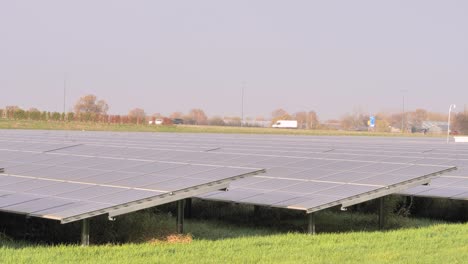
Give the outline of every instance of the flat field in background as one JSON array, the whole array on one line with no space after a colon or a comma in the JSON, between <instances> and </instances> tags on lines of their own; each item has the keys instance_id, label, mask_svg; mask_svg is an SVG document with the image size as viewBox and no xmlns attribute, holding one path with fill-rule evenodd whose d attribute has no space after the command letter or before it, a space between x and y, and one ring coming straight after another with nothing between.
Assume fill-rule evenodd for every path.
<instances>
[{"instance_id":1,"label":"flat field in background","mask_svg":"<svg viewBox=\"0 0 468 264\"><path fill-rule=\"evenodd\" d=\"M408 137L440 137L444 135L424 135L420 133L416 133L412 134L408 133L384 133L378 132L356 131L328 130L283 129L264 128L254 127L240 127L218 126L201 126L183 125L161 126L141 124L142 125L130 124L112 124L88 122L66 122L44 121L10 120L0 119L0 129L29 129L52 130L76 130L99 131L141 132L167 132L190 133L220 133L243 134L270 134L299 135L348 136L386 136L399 137L403 136Z\"/></svg>"}]
</instances>

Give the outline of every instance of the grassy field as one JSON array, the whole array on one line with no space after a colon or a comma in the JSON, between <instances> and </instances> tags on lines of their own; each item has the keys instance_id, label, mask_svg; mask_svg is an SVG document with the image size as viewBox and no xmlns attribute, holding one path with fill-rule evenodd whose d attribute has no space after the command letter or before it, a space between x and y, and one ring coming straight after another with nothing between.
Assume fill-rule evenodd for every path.
<instances>
[{"instance_id":1,"label":"grassy field","mask_svg":"<svg viewBox=\"0 0 468 264\"><path fill-rule=\"evenodd\" d=\"M177 262L184 263L465 263L468 258L468 224L448 224L416 220L402 221L406 227L398 230L382 232L374 231L364 231L340 233L324 233L314 236L298 233L288 233L278 232L272 229L228 225L218 222L193 220L187 223L188 232L193 232L193 239L177 239L172 242L148 242L133 244L92 246L85 248L75 245L44 246L12 241L6 237L0 238L0 263L173 263ZM370 217L357 215L351 221L347 218L347 223L361 221ZM414 227L420 223L423 227Z\"/></svg>"},{"instance_id":2,"label":"grassy field","mask_svg":"<svg viewBox=\"0 0 468 264\"><path fill-rule=\"evenodd\" d=\"M334 130L315 130L293 129L277 129L269 128L247 127L210 126L190 126L186 125L168 126L157 126L126 124L111 124L87 122L65 122L43 121L19 120L10 120L0 119L0 129L29 129L52 130L75 130L98 131L142 132L167 132L190 133L213 133L258 134L267 134L306 135L311 135L330 136L334 135L345 136L394 136L399 137L403 136L414 137L428 137L437 135L423 135L419 133L412 134L390 133L348 131Z\"/></svg>"},{"instance_id":3,"label":"grassy field","mask_svg":"<svg viewBox=\"0 0 468 264\"><path fill-rule=\"evenodd\" d=\"M465 263L468 258L468 224L450 224L445 222L425 219L418 219L393 215L388 219L385 232L377 231L377 215L352 212L327 211L319 212L317 216L317 225L318 235L313 236L302 233L306 227L305 215L286 212L279 218L274 216L277 211L266 210L255 216L250 207L225 204L217 205L218 212L212 212L213 207L206 207L207 215L199 211L197 217L186 222L187 236L173 236L175 221L174 217L166 213L141 212L118 218L116 222L108 222L105 218L91 224L91 238L111 224L115 224L115 231L134 235L128 243L106 243L83 248L77 245L59 245L51 246L18 241L5 236L0 237L0 263L190 263ZM206 217L218 219L208 221ZM79 237L79 232L75 232L74 236Z\"/></svg>"}]
</instances>

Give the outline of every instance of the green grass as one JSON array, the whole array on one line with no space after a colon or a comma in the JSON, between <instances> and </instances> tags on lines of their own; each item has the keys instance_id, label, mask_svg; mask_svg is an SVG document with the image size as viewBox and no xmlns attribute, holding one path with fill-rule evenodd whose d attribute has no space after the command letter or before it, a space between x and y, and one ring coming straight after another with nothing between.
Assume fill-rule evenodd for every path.
<instances>
[{"instance_id":1,"label":"green grass","mask_svg":"<svg viewBox=\"0 0 468 264\"><path fill-rule=\"evenodd\" d=\"M389 219L387 228L399 228L381 232L376 230L377 218L375 214L367 214L327 211L317 214L317 228L320 233L314 237L300 232L305 226L305 218L296 217L301 214L283 214L280 222L276 219L268 220L272 215L269 210L262 212L261 223L254 223L243 205L232 210L247 221L210 220L199 219L187 220L186 229L193 237L193 241L189 243L154 243L144 242L124 244L106 244L84 248L77 245L59 245L53 246L39 245L18 241L14 241L7 237L0 237L0 263L182 263L465 263L468 258L468 224L449 224L432 220L416 219L394 216ZM122 220L121 225L158 233L153 225L157 224L165 228L174 228L174 218L165 214L155 217L144 212L135 214ZM147 232L147 241L152 237ZM223 216L228 216L233 212L228 212ZM142 228L135 225L147 226Z\"/></svg>"},{"instance_id":2,"label":"green grass","mask_svg":"<svg viewBox=\"0 0 468 264\"><path fill-rule=\"evenodd\" d=\"M428 227L384 232L357 232L342 234L324 234L313 236L295 233L260 236L251 236L232 238L220 240L210 240L200 239L188 244L139 244L92 246L88 248L84 248L77 246L33 246L21 245L17 246L5 245L0 248L0 262L5 263L173 263L177 262L184 263L465 263L468 258L468 224L442 224Z\"/></svg>"},{"instance_id":3,"label":"green grass","mask_svg":"<svg viewBox=\"0 0 468 264\"><path fill-rule=\"evenodd\" d=\"M86 122L66 122L44 121L18 120L12 120L0 119L0 129L28 129L51 130L74 130L97 131L139 132L167 132L190 133L215 133L238 134L267 134L290 135L306 135L329 136L337 135L340 136L388 136L399 137L403 136L416 137L429 137L432 135L423 135L419 133L411 134L368 132L345 131L337 130L315 130L293 129L277 129L269 128L247 127L208 126L190 126L186 125L168 126L156 126L129 124L113 124Z\"/></svg>"}]
</instances>

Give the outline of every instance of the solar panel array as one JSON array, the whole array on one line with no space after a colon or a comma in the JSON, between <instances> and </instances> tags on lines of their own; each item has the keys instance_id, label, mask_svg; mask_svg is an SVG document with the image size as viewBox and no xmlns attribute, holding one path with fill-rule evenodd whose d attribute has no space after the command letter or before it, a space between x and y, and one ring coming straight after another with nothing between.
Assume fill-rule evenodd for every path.
<instances>
[{"instance_id":1,"label":"solar panel array","mask_svg":"<svg viewBox=\"0 0 468 264\"><path fill-rule=\"evenodd\" d=\"M49 154L86 157L92 160L96 158L134 160L190 164L260 168L266 168L268 173L232 183L229 192L214 192L198 196L206 199L228 201L302 210L310 212L336 205L349 205L396 192L419 195L446 197L463 200L468 194L468 188L450 185L468 180L462 176L464 168L463 163L468 157L468 148L442 144L442 140L430 139L331 137L202 134L132 133L44 131L2 131L0 133L0 148L7 149L9 143L22 147L21 151L43 150L38 145L49 144L46 148ZM431 187L419 186L441 172L451 171L454 164L461 167L461 171L449 172L444 176L435 180ZM97 165L99 169L126 165L116 161ZM88 175L88 179L99 181L109 179L105 175ZM205 177L213 177L219 173L204 171ZM135 163L132 172L122 171L126 173L134 173L141 166ZM445 196L440 192L436 190L446 190ZM409 190L403 190L412 186L418 186Z\"/></svg>"},{"instance_id":2,"label":"solar panel array","mask_svg":"<svg viewBox=\"0 0 468 264\"><path fill-rule=\"evenodd\" d=\"M192 134L151 134L147 133L71 132L47 132L43 131L33 133L2 131L6 136L14 134L15 139L32 140L45 142L69 140L91 144L132 148L140 148L143 154L149 148L157 148L162 151L167 150L190 151L213 151L218 153L284 157L309 157L367 161L371 160L387 162L442 165L459 167L457 171L446 173L439 179L429 186L418 187L401 193L404 194L429 197L436 197L467 200L468 196L466 187L468 183L468 144L456 143L446 144L445 140L430 138L395 138L337 137L285 136L245 135L226 135L212 134L208 135ZM243 163L230 160L228 165ZM210 163L216 163L210 159Z\"/></svg>"},{"instance_id":3,"label":"solar panel array","mask_svg":"<svg viewBox=\"0 0 468 264\"><path fill-rule=\"evenodd\" d=\"M130 159L113 155L109 157L84 155L79 151L70 155L70 149L84 147L76 144L61 143L19 142L11 140L0 143L0 167L4 168L5 173L0 175L0 210L5 211L58 220L65 223L107 213L112 217L128 211L130 207L141 209L211 191L227 188L230 181L261 172L261 169L231 167L212 165L205 165L137 159Z\"/></svg>"}]
</instances>

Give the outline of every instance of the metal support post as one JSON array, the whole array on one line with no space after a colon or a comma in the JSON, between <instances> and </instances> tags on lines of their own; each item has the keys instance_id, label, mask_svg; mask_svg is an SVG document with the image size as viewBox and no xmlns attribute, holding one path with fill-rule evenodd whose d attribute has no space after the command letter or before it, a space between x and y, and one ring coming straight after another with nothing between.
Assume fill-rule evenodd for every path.
<instances>
[{"instance_id":1,"label":"metal support post","mask_svg":"<svg viewBox=\"0 0 468 264\"><path fill-rule=\"evenodd\" d=\"M185 210L184 214L186 218L191 218L192 216L192 198L189 198L185 199Z\"/></svg>"},{"instance_id":2,"label":"metal support post","mask_svg":"<svg viewBox=\"0 0 468 264\"><path fill-rule=\"evenodd\" d=\"M382 230L383 230L385 223L385 215L384 211L385 201L385 197L381 197L380 199L379 197L379 229Z\"/></svg>"},{"instance_id":3,"label":"metal support post","mask_svg":"<svg viewBox=\"0 0 468 264\"><path fill-rule=\"evenodd\" d=\"M181 200L177 201L177 233L182 234L184 233L184 200Z\"/></svg>"},{"instance_id":4,"label":"metal support post","mask_svg":"<svg viewBox=\"0 0 468 264\"><path fill-rule=\"evenodd\" d=\"M90 229L89 220L90 219L83 219L82 222L82 226L81 241L81 245L84 246L89 246Z\"/></svg>"},{"instance_id":5,"label":"metal support post","mask_svg":"<svg viewBox=\"0 0 468 264\"><path fill-rule=\"evenodd\" d=\"M311 213L307 215L308 217L308 234L313 235L317 234L316 233L315 220L315 213Z\"/></svg>"}]
</instances>

